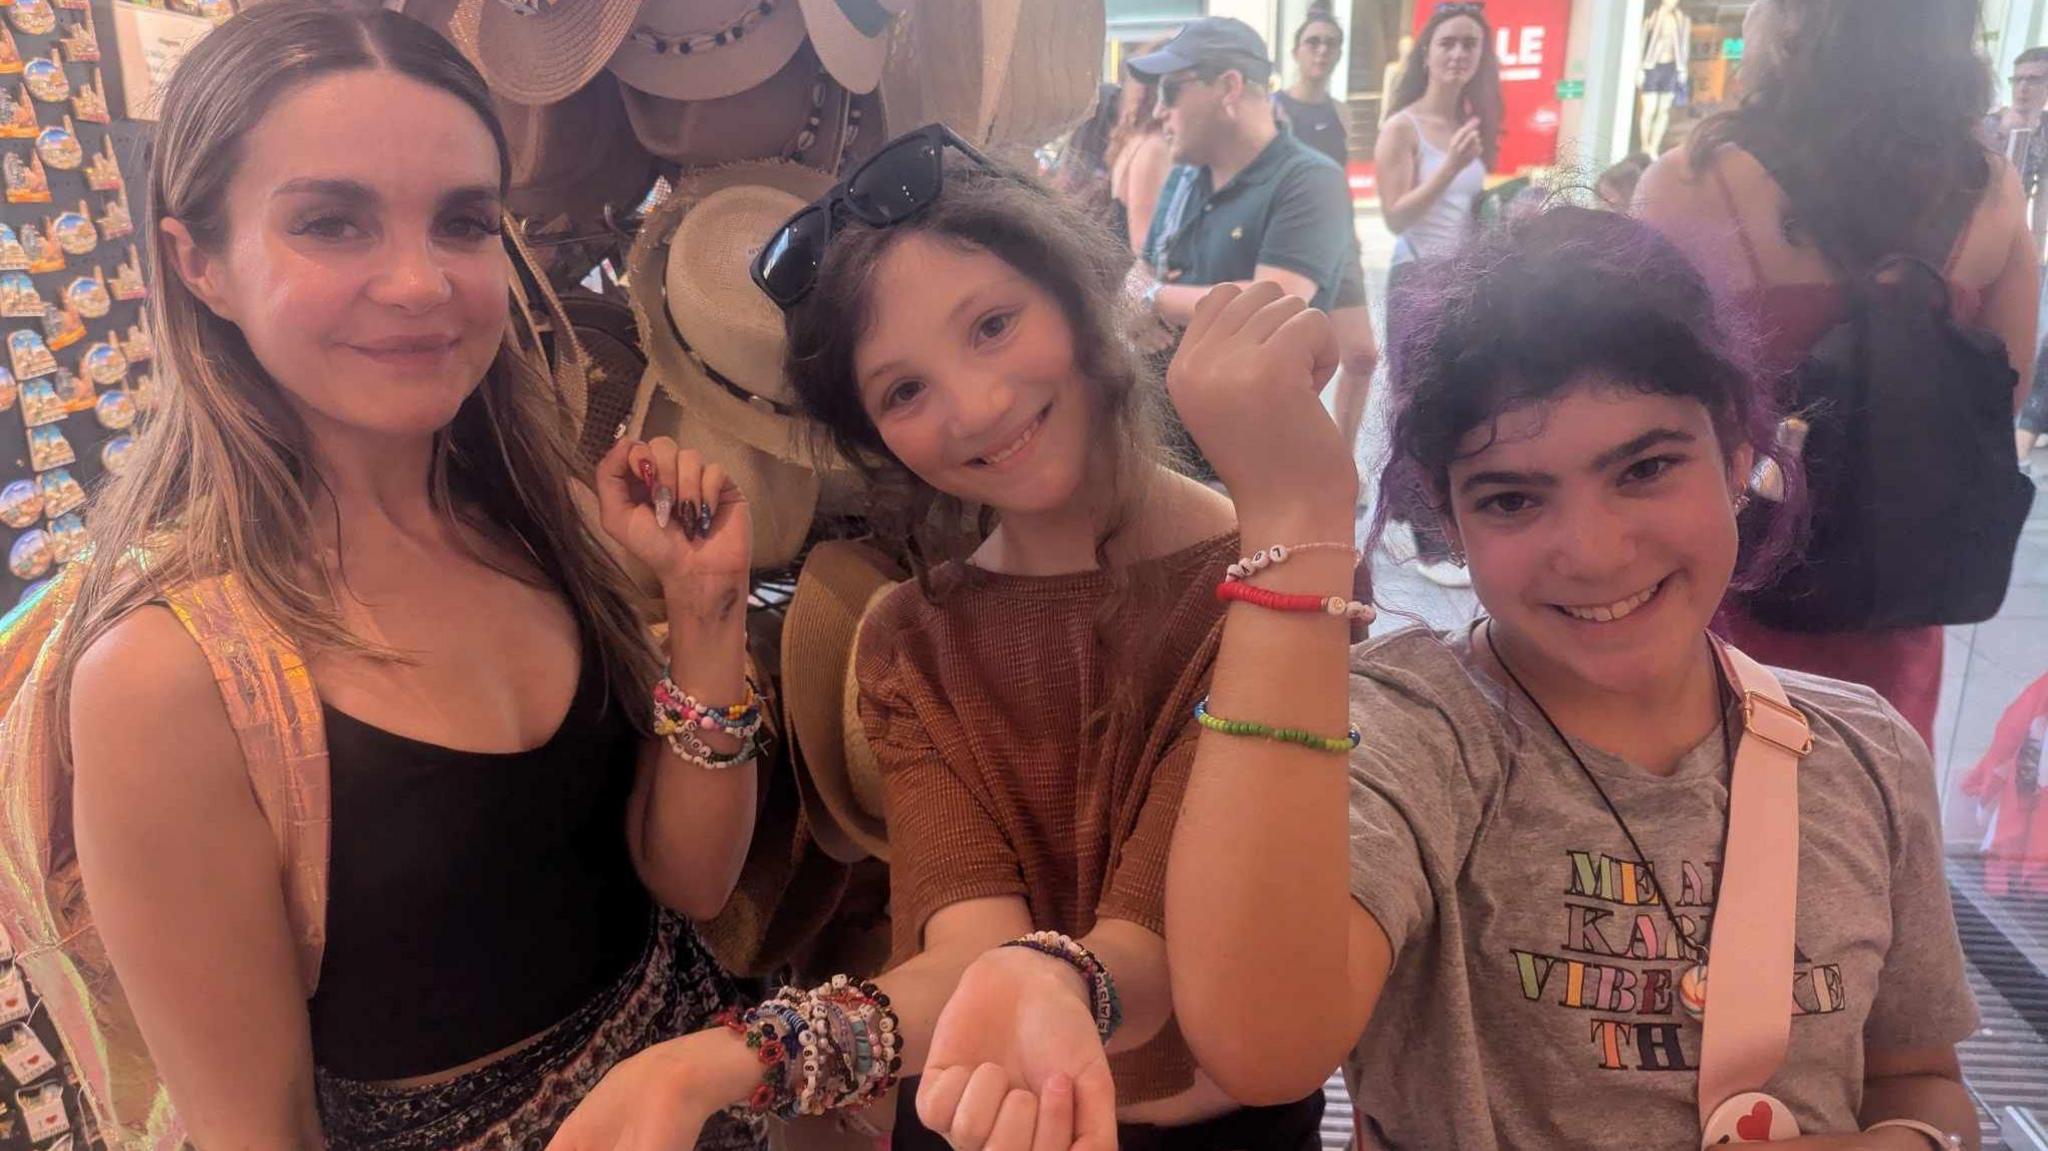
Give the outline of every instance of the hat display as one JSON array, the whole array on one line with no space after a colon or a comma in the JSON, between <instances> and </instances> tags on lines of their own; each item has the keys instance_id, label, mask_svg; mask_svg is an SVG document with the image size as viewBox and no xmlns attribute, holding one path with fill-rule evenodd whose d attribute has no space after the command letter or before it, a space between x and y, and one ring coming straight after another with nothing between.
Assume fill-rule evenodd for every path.
<instances>
[{"instance_id":1,"label":"hat display","mask_svg":"<svg viewBox=\"0 0 2048 1151\"><path fill-rule=\"evenodd\" d=\"M943 123L972 143L985 143L984 90L993 86L989 78L986 27L995 29L994 41L1003 40L999 27L1014 9L1015 0L928 0L905 13L893 26L880 88L891 125L906 128L928 123Z\"/></svg>"},{"instance_id":2,"label":"hat display","mask_svg":"<svg viewBox=\"0 0 2048 1151\"><path fill-rule=\"evenodd\" d=\"M758 161L702 170L680 180L669 198L647 218L627 259L629 282L644 344L662 387L690 414L721 432L782 460L808 465L814 462L783 371L783 316L752 282L749 267L758 250L790 215L831 188L832 176L785 161Z\"/></svg>"},{"instance_id":3,"label":"hat display","mask_svg":"<svg viewBox=\"0 0 2048 1151\"><path fill-rule=\"evenodd\" d=\"M477 65L495 93L522 104L542 105L560 101L580 89L601 71L634 27L641 5L639 0L467 0L455 17L457 43L473 34Z\"/></svg>"},{"instance_id":4,"label":"hat display","mask_svg":"<svg viewBox=\"0 0 2048 1151\"><path fill-rule=\"evenodd\" d=\"M1015 145L1034 148L1054 139L1090 113L1101 77L1101 46L1107 37L1106 16L1102 0L1074 0L1056 5L1028 0L986 0L988 9L1005 9L988 27L996 36L986 47L995 82L984 89L982 112L986 142L994 146Z\"/></svg>"},{"instance_id":5,"label":"hat display","mask_svg":"<svg viewBox=\"0 0 2048 1151\"><path fill-rule=\"evenodd\" d=\"M733 95L761 83L782 68L805 40L805 26L796 0L643 0L623 39L614 43L608 66L625 84L644 92L676 100L710 100ZM555 0L559 3L588 3L592 0Z\"/></svg>"},{"instance_id":6,"label":"hat display","mask_svg":"<svg viewBox=\"0 0 2048 1151\"><path fill-rule=\"evenodd\" d=\"M1155 51L1129 60L1127 67L1140 76L1156 77L1191 69L1240 70L1250 82L1263 83L1270 79L1273 70L1267 44L1262 36L1248 24L1235 18L1210 16L1190 21L1171 39Z\"/></svg>"},{"instance_id":7,"label":"hat display","mask_svg":"<svg viewBox=\"0 0 2048 1151\"><path fill-rule=\"evenodd\" d=\"M658 157L695 168L758 159L787 158L827 172L837 169L846 133L851 94L824 67L811 45L806 42L775 75L745 91L717 99L684 101L670 99L625 86L622 93L626 115L641 146Z\"/></svg>"},{"instance_id":8,"label":"hat display","mask_svg":"<svg viewBox=\"0 0 2048 1151\"><path fill-rule=\"evenodd\" d=\"M625 111L616 79L602 72L587 85L557 103L535 106L499 99L495 102L510 145L512 169L507 204L518 215L549 221L568 215L575 231L583 231L603 222L607 206L622 217L638 206L657 177L658 162L624 129Z\"/></svg>"},{"instance_id":9,"label":"hat display","mask_svg":"<svg viewBox=\"0 0 2048 1151\"><path fill-rule=\"evenodd\" d=\"M818 54L835 79L852 92L865 93L874 90L880 79L888 49L888 35L892 22L910 7L910 0L800 0L804 21ZM956 3L960 0L930 0L935 3Z\"/></svg>"},{"instance_id":10,"label":"hat display","mask_svg":"<svg viewBox=\"0 0 2048 1151\"><path fill-rule=\"evenodd\" d=\"M785 616L782 634L782 689L789 730L796 744L798 775L813 833L828 853L847 863L870 855L887 860L889 854L880 772L867 745L857 710L857 687L853 670L861 622L878 600L909 576L871 543L842 540L818 543L809 553Z\"/></svg>"}]
</instances>

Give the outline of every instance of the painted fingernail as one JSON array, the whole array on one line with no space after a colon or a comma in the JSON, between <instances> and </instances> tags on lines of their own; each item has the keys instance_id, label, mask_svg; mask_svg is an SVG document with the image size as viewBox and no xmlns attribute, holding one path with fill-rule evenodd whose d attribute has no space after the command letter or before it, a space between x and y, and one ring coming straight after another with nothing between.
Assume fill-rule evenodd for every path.
<instances>
[{"instance_id":1,"label":"painted fingernail","mask_svg":"<svg viewBox=\"0 0 2048 1151\"><path fill-rule=\"evenodd\" d=\"M714 511L708 504L702 507L699 523L699 534L707 537L711 531L714 518Z\"/></svg>"},{"instance_id":2,"label":"painted fingernail","mask_svg":"<svg viewBox=\"0 0 2048 1151\"><path fill-rule=\"evenodd\" d=\"M682 521L686 537L693 540L697 539L700 534L699 526L701 521L698 502L693 500L685 503L682 510Z\"/></svg>"},{"instance_id":3,"label":"painted fingernail","mask_svg":"<svg viewBox=\"0 0 2048 1151\"><path fill-rule=\"evenodd\" d=\"M654 469L651 461L644 460L639 463L638 473L643 483L651 494L656 485Z\"/></svg>"},{"instance_id":4,"label":"painted fingernail","mask_svg":"<svg viewBox=\"0 0 2048 1151\"><path fill-rule=\"evenodd\" d=\"M669 524L675 503L674 494L666 485L656 485L653 489L653 503L657 526L665 529Z\"/></svg>"}]
</instances>

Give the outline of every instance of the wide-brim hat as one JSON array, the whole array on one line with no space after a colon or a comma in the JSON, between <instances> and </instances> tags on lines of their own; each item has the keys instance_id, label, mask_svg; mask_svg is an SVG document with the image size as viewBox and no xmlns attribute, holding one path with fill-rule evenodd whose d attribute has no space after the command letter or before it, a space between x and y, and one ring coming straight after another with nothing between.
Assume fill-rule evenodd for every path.
<instances>
[{"instance_id":1,"label":"wide-brim hat","mask_svg":"<svg viewBox=\"0 0 2048 1151\"><path fill-rule=\"evenodd\" d=\"M664 435L674 440L680 449L696 451L706 463L721 466L746 497L752 531L752 567L756 570L777 570L789 567L802 552L815 518L820 488L819 476L806 466L773 457L727 435L677 401L660 386L657 368L651 367L643 380L628 433L645 440Z\"/></svg>"},{"instance_id":2,"label":"wide-brim hat","mask_svg":"<svg viewBox=\"0 0 2048 1151\"><path fill-rule=\"evenodd\" d=\"M910 9L894 23L879 87L891 127L898 131L928 123L942 123L963 137L978 144L984 142L983 93L989 86L984 28L993 22L982 0L927 0Z\"/></svg>"},{"instance_id":3,"label":"wide-brim hat","mask_svg":"<svg viewBox=\"0 0 2048 1151\"><path fill-rule=\"evenodd\" d=\"M750 266L756 254L786 218L830 189L831 175L787 161L757 161L692 172L678 181L669 198L649 214L627 258L628 280L645 347L663 388L694 418L779 460L814 466L818 464L806 421L797 413L783 367L783 316L751 280Z\"/></svg>"},{"instance_id":4,"label":"wide-brim hat","mask_svg":"<svg viewBox=\"0 0 2048 1151\"><path fill-rule=\"evenodd\" d=\"M789 159L826 172L836 171L846 135L851 96L825 69L810 45L802 45L782 68L762 83L737 94L713 100L672 100L623 85L621 94L626 116L642 149L687 169L771 158Z\"/></svg>"},{"instance_id":5,"label":"wide-brim hat","mask_svg":"<svg viewBox=\"0 0 2048 1151\"><path fill-rule=\"evenodd\" d=\"M579 231L603 224L607 206L621 220L643 201L658 175L659 163L629 131L621 130L626 114L617 81L602 72L581 89L554 104L529 106L500 98L493 100L507 135L512 164L508 206L523 218L548 222L567 216Z\"/></svg>"},{"instance_id":6,"label":"wide-brim hat","mask_svg":"<svg viewBox=\"0 0 2048 1151\"><path fill-rule=\"evenodd\" d=\"M608 65L628 87L676 100L708 100L734 95L763 82L783 67L806 38L798 0L645 0L625 37L615 43Z\"/></svg>"},{"instance_id":7,"label":"wide-brim hat","mask_svg":"<svg viewBox=\"0 0 2048 1151\"><path fill-rule=\"evenodd\" d=\"M857 94L874 90L880 80L888 52L891 24L910 7L910 0L800 0L806 28L821 60L840 83ZM957 3L961 0L930 0L935 3Z\"/></svg>"},{"instance_id":8,"label":"wide-brim hat","mask_svg":"<svg viewBox=\"0 0 2048 1151\"><path fill-rule=\"evenodd\" d=\"M1096 99L1106 32L1106 15L1102 0L1064 0L1056 4L1035 0L983 0L987 13L985 52L995 82L983 88L983 140L991 146L1033 148L1054 140L1088 114Z\"/></svg>"},{"instance_id":9,"label":"wide-brim hat","mask_svg":"<svg viewBox=\"0 0 2048 1151\"><path fill-rule=\"evenodd\" d=\"M870 855L887 860L888 843L879 769L867 743L858 713L858 687L854 671L860 625L873 605L908 576L873 544L841 539L816 544L808 555L783 622L781 662L783 700L808 816L817 842L836 858L849 862Z\"/></svg>"},{"instance_id":10,"label":"wide-brim hat","mask_svg":"<svg viewBox=\"0 0 2048 1151\"><path fill-rule=\"evenodd\" d=\"M457 37L472 35L465 25L473 19L477 66L496 94L522 104L543 105L561 100L583 88L606 64L633 27L640 0L468 0L457 13Z\"/></svg>"}]
</instances>

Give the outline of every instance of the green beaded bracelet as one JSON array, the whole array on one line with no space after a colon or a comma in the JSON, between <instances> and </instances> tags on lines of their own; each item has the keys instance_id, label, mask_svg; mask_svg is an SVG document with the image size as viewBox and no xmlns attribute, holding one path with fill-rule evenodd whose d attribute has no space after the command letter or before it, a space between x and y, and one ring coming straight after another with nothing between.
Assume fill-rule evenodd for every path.
<instances>
[{"instance_id":1,"label":"green beaded bracelet","mask_svg":"<svg viewBox=\"0 0 2048 1151\"><path fill-rule=\"evenodd\" d=\"M1211 714L1208 709L1208 700L1205 696L1195 707L1195 718L1203 728L1235 737L1259 738L1302 746L1314 750L1335 754L1347 754L1358 746L1363 736L1356 727L1351 727L1346 737L1332 738L1297 729L1277 728L1248 721L1226 719Z\"/></svg>"}]
</instances>

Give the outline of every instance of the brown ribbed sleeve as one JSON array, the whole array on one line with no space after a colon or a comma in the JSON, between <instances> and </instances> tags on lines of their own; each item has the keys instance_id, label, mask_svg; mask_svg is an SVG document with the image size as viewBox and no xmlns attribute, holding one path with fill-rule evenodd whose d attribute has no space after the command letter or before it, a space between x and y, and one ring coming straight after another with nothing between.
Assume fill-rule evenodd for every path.
<instances>
[{"instance_id":1,"label":"brown ribbed sleeve","mask_svg":"<svg viewBox=\"0 0 2048 1151\"><path fill-rule=\"evenodd\" d=\"M1102 916L1123 919L1162 933L1164 878L1173 829L1194 753L1193 706L1207 685L1222 614L1212 589L1237 550L1236 538L1226 536L1139 566L1117 582L1098 572L1056 577L1008 577L953 567L934 573L932 596L909 584L883 599L863 628L856 663L862 722L883 774L892 853L893 964L919 953L924 925L937 910L965 899L1022 896L1037 927L1081 936ZM1111 1059L1122 1101L1141 1102L1173 1095L1191 1085L1194 1063L1172 1025L1144 1047Z\"/></svg>"}]
</instances>

